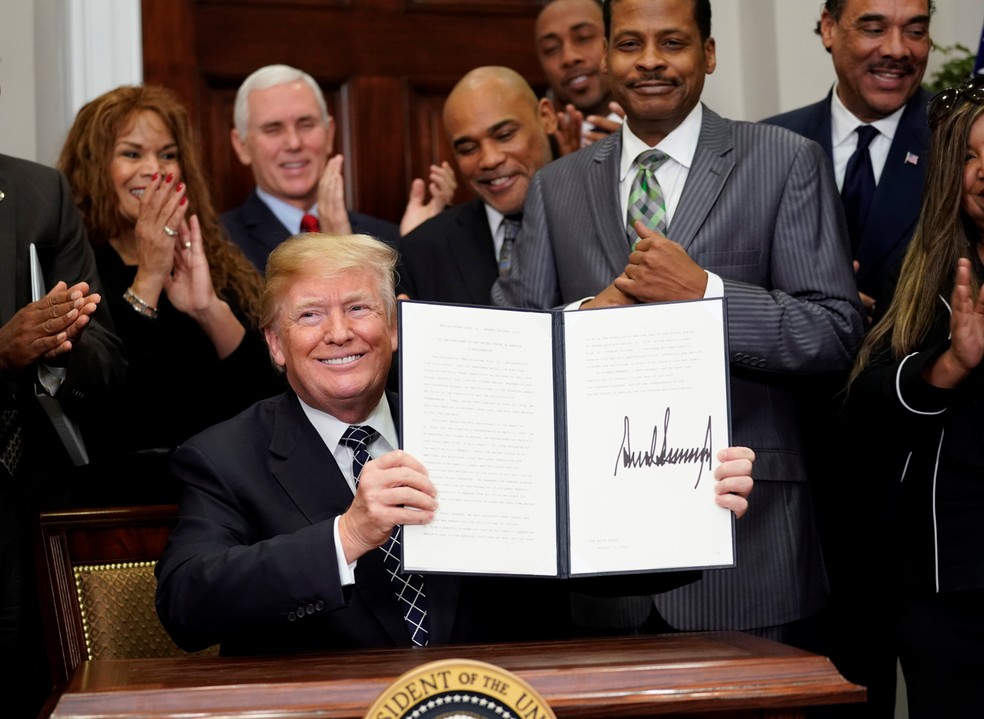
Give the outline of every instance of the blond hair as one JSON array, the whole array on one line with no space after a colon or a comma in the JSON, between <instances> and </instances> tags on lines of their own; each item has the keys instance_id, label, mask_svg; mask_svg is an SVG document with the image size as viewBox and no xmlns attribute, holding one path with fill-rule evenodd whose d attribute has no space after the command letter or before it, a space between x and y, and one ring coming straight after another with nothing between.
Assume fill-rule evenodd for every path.
<instances>
[{"instance_id":1,"label":"blond hair","mask_svg":"<svg viewBox=\"0 0 984 719\"><path fill-rule=\"evenodd\" d=\"M269 256L266 271L266 283L261 302L260 328L265 329L275 324L281 303L293 282L302 277L329 279L351 270L370 270L378 275L377 289L385 307L387 320L393 320L396 303L395 295L397 251L369 234L335 235L313 232L294 235L276 247Z\"/></svg>"}]
</instances>

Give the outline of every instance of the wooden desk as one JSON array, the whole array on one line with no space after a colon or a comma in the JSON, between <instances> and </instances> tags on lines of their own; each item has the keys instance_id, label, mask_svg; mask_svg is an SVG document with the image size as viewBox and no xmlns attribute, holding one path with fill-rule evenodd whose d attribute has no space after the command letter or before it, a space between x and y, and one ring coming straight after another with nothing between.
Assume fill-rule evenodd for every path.
<instances>
[{"instance_id":1,"label":"wooden desk","mask_svg":"<svg viewBox=\"0 0 984 719\"><path fill-rule=\"evenodd\" d=\"M488 662L518 674L539 692L559 717L589 718L700 715L707 717L801 717L803 707L864 701L865 689L846 681L827 658L740 633L701 633L527 644L480 645L368 651L275 658L185 658L88 661L80 665L50 716L59 719L128 719L194 717L261 717L265 719L360 718L394 679L415 666L438 659L467 658Z\"/></svg>"}]
</instances>

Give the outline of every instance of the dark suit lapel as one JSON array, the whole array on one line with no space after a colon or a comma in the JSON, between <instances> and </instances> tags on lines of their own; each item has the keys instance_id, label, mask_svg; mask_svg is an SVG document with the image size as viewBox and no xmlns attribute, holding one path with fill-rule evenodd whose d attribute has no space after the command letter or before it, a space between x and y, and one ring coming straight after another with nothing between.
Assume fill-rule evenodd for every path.
<instances>
[{"instance_id":1,"label":"dark suit lapel","mask_svg":"<svg viewBox=\"0 0 984 719\"><path fill-rule=\"evenodd\" d=\"M293 393L287 393L277 406L270 445L270 469L274 477L304 516L313 524L333 517L344 511L351 502L352 494L331 453L300 407L299 401Z\"/></svg>"},{"instance_id":2,"label":"dark suit lapel","mask_svg":"<svg viewBox=\"0 0 984 719\"><path fill-rule=\"evenodd\" d=\"M865 275L865 270L879 266L884 258L893 252L900 243L910 236L910 230L917 221L922 203L911 198L921 198L926 166L929 135L926 107L931 94L921 90L908 103L900 120L876 190L857 255L861 275ZM918 158L913 165L912 157Z\"/></svg>"},{"instance_id":3,"label":"dark suit lapel","mask_svg":"<svg viewBox=\"0 0 984 719\"><path fill-rule=\"evenodd\" d=\"M0 267L3 273L3 279L0 283L0 325L5 324L14 314L16 305L15 286L24 280L15 276L16 270L17 235L16 226L16 189L7 174L0 170L0 193L4 194L0 202Z\"/></svg>"},{"instance_id":4,"label":"dark suit lapel","mask_svg":"<svg viewBox=\"0 0 984 719\"><path fill-rule=\"evenodd\" d=\"M244 223L249 231L251 240L267 254L283 241L293 234L297 229L292 230L284 226L254 190L250 195L244 206L243 213Z\"/></svg>"},{"instance_id":5,"label":"dark suit lapel","mask_svg":"<svg viewBox=\"0 0 984 719\"><path fill-rule=\"evenodd\" d=\"M489 290L497 277L497 261L495 255L493 238L489 226L484 204L480 199L475 199L461 207L456 217L456 223L461 229L446 238L447 249L454 261L463 285L467 290L471 302L483 305L489 304Z\"/></svg>"},{"instance_id":6,"label":"dark suit lapel","mask_svg":"<svg viewBox=\"0 0 984 719\"><path fill-rule=\"evenodd\" d=\"M734 167L733 138L728 124L714 112L704 106L702 126L696 151L679 204L667 232L667 236L687 249L715 203Z\"/></svg>"},{"instance_id":7,"label":"dark suit lapel","mask_svg":"<svg viewBox=\"0 0 984 719\"><path fill-rule=\"evenodd\" d=\"M804 135L814 140L820 144L828 160L833 164L832 145L832 132L831 107L833 88L825 100L812 106L813 110L805 127Z\"/></svg>"},{"instance_id":8,"label":"dark suit lapel","mask_svg":"<svg viewBox=\"0 0 984 719\"><path fill-rule=\"evenodd\" d=\"M620 273L627 263L630 247L625 224L621 216L621 205L619 195L618 182L620 166L622 132L617 132L600 142L592 158L594 162L590 166L585 178L588 190L587 195L595 230L595 234L602 244L602 250L610 266Z\"/></svg>"}]
</instances>

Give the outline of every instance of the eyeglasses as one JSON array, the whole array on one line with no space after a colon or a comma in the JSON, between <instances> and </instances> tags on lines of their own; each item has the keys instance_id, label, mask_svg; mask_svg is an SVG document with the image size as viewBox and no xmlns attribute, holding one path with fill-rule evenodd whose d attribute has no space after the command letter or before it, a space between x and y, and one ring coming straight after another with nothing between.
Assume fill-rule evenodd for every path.
<instances>
[{"instance_id":1,"label":"eyeglasses","mask_svg":"<svg viewBox=\"0 0 984 719\"><path fill-rule=\"evenodd\" d=\"M930 128L935 128L940 121L960 104L963 99L979 105L984 104L984 74L979 74L961 85L944 89L931 99L928 106L928 116Z\"/></svg>"}]
</instances>

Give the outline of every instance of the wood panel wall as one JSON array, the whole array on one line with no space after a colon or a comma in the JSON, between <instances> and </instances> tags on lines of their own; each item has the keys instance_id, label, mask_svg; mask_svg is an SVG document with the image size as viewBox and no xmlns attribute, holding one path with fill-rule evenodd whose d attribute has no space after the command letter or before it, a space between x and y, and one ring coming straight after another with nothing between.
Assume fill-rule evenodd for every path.
<instances>
[{"instance_id":1,"label":"wood panel wall","mask_svg":"<svg viewBox=\"0 0 984 719\"><path fill-rule=\"evenodd\" d=\"M212 176L215 201L221 211L241 204L253 186L251 173L239 163L229 143L234 97L240 82L257 67L280 62L306 70L320 83L337 126L334 151L344 153L347 196L350 208L396 222L401 217L412 178L425 177L429 164L445 159L454 164L440 116L446 94L464 73L480 65L508 65L526 77L538 92L545 84L533 48L533 25L542 0L149 0L142 0L144 82L170 86L187 106L201 134L205 162ZM459 178L458 202L471 195Z\"/></svg>"}]
</instances>

